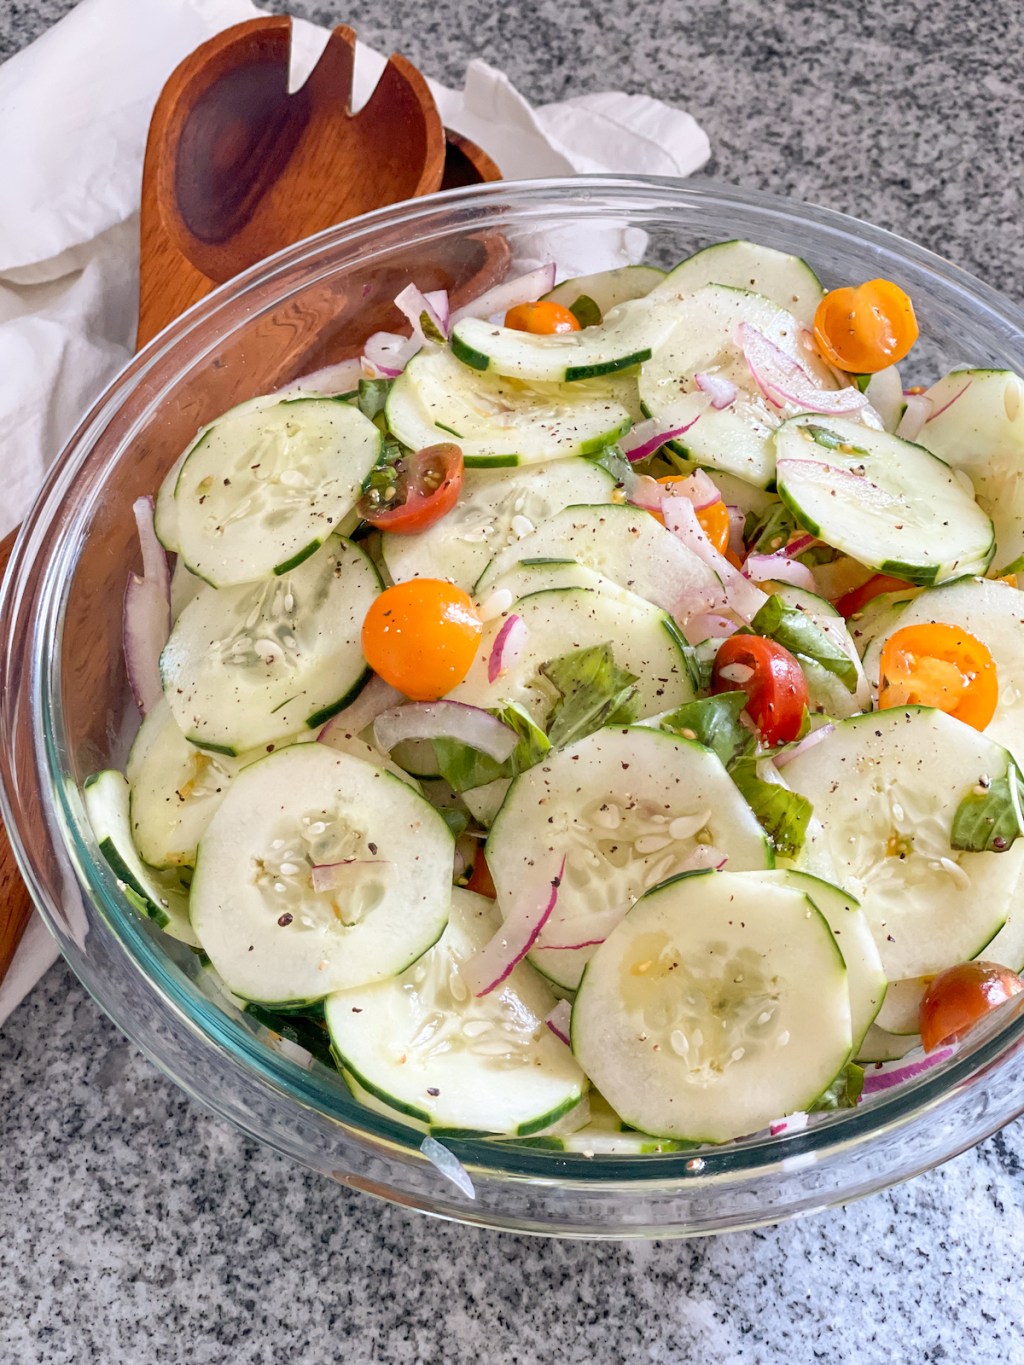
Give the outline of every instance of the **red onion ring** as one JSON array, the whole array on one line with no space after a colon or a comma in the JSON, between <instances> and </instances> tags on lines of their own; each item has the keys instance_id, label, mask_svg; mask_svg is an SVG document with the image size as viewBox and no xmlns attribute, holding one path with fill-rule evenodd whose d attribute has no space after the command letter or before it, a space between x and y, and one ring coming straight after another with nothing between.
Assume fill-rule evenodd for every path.
<instances>
[{"instance_id":1,"label":"red onion ring","mask_svg":"<svg viewBox=\"0 0 1024 1365\"><path fill-rule=\"evenodd\" d=\"M410 702L382 712L374 719L373 726L376 745L387 754L398 744L406 740L448 738L455 739L499 762L504 762L515 748L519 739L513 730L485 709L458 702L441 700L434 702Z\"/></svg>"},{"instance_id":2,"label":"red onion ring","mask_svg":"<svg viewBox=\"0 0 1024 1365\"><path fill-rule=\"evenodd\" d=\"M506 619L494 641L488 661L488 682L495 683L500 676L516 663L521 656L527 639L528 629L522 618L514 613Z\"/></svg>"},{"instance_id":3,"label":"red onion ring","mask_svg":"<svg viewBox=\"0 0 1024 1365\"><path fill-rule=\"evenodd\" d=\"M832 415L853 414L868 405L867 397L854 387L831 390L820 389L801 365L762 333L748 323L741 321L736 330L736 339L754 379L765 398L777 408L789 403L803 411Z\"/></svg>"},{"instance_id":4,"label":"red onion ring","mask_svg":"<svg viewBox=\"0 0 1024 1365\"><path fill-rule=\"evenodd\" d=\"M543 883L539 881L521 889L501 927L489 941L460 967L461 973L468 987L478 997L488 994L501 984L531 949L552 914L558 899L558 892L565 870L565 857L561 856L557 873L550 878L545 896Z\"/></svg>"}]
</instances>

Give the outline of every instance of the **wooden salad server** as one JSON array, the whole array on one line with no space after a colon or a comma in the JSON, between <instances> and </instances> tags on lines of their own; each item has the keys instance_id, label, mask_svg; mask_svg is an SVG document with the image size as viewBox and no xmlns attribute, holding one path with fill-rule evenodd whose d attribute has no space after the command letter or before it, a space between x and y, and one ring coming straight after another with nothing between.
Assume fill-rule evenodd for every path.
<instances>
[{"instance_id":1,"label":"wooden salad server","mask_svg":"<svg viewBox=\"0 0 1024 1365\"><path fill-rule=\"evenodd\" d=\"M265 16L235 26L209 39L178 66L162 90L150 123L142 181L138 349L215 288L271 254L325 228L378 208L439 190L501 179L492 158L461 135L446 134L425 79L407 59L392 54L371 99L355 115L350 112L356 38L350 27L337 26L303 87L288 93L291 21L287 16ZM325 334L316 355L281 354L281 381L354 354L368 332L403 322L389 302L417 268L413 257L384 271L360 316L358 337L350 325ZM424 288L451 288L458 300L481 292L503 274L508 258L507 244L494 234L481 240L467 272L466 258L425 262ZM5 974L31 915L31 902L0 823L0 980ZM209 412L183 415L195 428L242 397L211 385ZM0 579L6 571L16 533L0 541Z\"/></svg>"}]
</instances>

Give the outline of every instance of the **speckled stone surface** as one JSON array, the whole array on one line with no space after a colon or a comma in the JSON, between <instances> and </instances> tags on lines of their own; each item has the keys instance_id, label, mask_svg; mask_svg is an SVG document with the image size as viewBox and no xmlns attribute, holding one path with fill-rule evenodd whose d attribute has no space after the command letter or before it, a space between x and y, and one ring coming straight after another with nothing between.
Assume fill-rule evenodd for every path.
<instances>
[{"instance_id":1,"label":"speckled stone surface","mask_svg":"<svg viewBox=\"0 0 1024 1365\"><path fill-rule=\"evenodd\" d=\"M622 1362L717 1365L1023 1363L1024 1125L1016 1124L966 1155L890 1193L782 1228L693 1243L633 1245L542 1242L439 1224L334 1187L244 1140L165 1082L99 1013L63 965L56 966L0 1033L0 1365L316 1364L339 1357L350 1362L618 1365ZM943 253L1020 298L1024 293L1021 169L1024 135L1024 23L1020 6L994 0L965 7L946 0L785 3L775 0L635 0L616 9L597 0L528 0L506 7L407 0L403 5L292 3L292 8L320 21L347 20L375 46L394 47L453 84L473 54L503 67L535 101L615 86L683 102L707 128L715 153L708 172L725 180L780 190L875 220ZM0 0L0 57L16 51L72 7L67 0Z\"/></svg>"}]
</instances>

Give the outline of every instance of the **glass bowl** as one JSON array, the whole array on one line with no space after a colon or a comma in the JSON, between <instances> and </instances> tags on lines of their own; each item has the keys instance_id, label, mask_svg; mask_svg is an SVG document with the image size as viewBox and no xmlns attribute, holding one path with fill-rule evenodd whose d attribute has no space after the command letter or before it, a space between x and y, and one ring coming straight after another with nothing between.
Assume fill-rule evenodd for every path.
<instances>
[{"instance_id":1,"label":"glass bowl","mask_svg":"<svg viewBox=\"0 0 1024 1365\"><path fill-rule=\"evenodd\" d=\"M993 1017L951 1060L904 1087L780 1138L759 1137L696 1153L592 1158L483 1139L447 1142L463 1169L456 1183L423 1156L420 1133L358 1105L337 1075L280 1042L219 994L200 958L165 938L128 906L99 851L84 814L80 783L95 769L122 763L137 717L127 689L121 655L121 604L126 573L137 557L131 500L152 490L197 426L231 405L355 352L369 330L399 323L389 301L407 279L467 295L511 270L552 256L572 275L620 262L630 253L666 267L708 243L741 236L806 257L828 285L884 276L899 282L914 298L923 333L909 380L927 380L958 361L1024 370L1022 313L999 294L926 250L842 215L744 189L643 178L584 177L486 186L401 204L312 237L218 289L147 346L95 404L49 477L18 541L0 608L0 762L3 814L31 892L76 974L113 1020L163 1071L192 1096L257 1139L342 1183L442 1217L522 1231L590 1237L687 1236L772 1222L844 1202L914 1175L974 1144L1024 1110L1024 996Z\"/></svg>"}]
</instances>

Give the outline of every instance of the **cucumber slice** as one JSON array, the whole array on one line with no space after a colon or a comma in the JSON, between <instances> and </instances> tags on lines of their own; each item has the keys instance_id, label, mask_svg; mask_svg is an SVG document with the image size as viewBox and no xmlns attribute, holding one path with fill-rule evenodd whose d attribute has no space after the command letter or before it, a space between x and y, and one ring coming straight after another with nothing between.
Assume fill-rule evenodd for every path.
<instances>
[{"instance_id":1,"label":"cucumber slice","mask_svg":"<svg viewBox=\"0 0 1024 1365\"><path fill-rule=\"evenodd\" d=\"M677 325L642 370L638 388L644 409L670 429L695 423L684 435L669 443L669 449L683 458L707 467L713 479L719 469L764 489L771 484L775 474L775 454L771 437L782 420L797 411L791 404L783 410L766 401L736 340L736 328L743 322L755 327L788 356L796 359L820 389L833 390L838 387L835 375L803 340L805 333L792 315L760 295L721 285L708 285L680 302ZM697 387L694 374L711 371L735 384L739 395L729 407L719 410L709 407L707 396Z\"/></svg>"},{"instance_id":2,"label":"cucumber slice","mask_svg":"<svg viewBox=\"0 0 1024 1365\"><path fill-rule=\"evenodd\" d=\"M1007 748L1024 771L1024 710L1021 706L1021 689L1024 684L1024 593L1006 583L977 578L964 578L918 594L906 603L891 622L877 632L864 655L865 670L872 688L878 691L881 649L894 630L913 625L937 622L962 627L987 646L995 662L1000 695L993 718L985 728L986 737Z\"/></svg>"},{"instance_id":3,"label":"cucumber slice","mask_svg":"<svg viewBox=\"0 0 1024 1365\"><path fill-rule=\"evenodd\" d=\"M365 479L381 454L381 431L352 404L338 399L302 398L261 405L244 404L221 417L201 434L182 465L174 489L177 548L189 569L215 587L231 586L286 573L314 553L355 505Z\"/></svg>"},{"instance_id":4,"label":"cucumber slice","mask_svg":"<svg viewBox=\"0 0 1024 1365\"><path fill-rule=\"evenodd\" d=\"M718 489L724 502L729 506L737 507L746 515L752 514L760 516L772 506L778 505L779 501L777 496L739 476L720 469L707 470Z\"/></svg>"},{"instance_id":5,"label":"cucumber slice","mask_svg":"<svg viewBox=\"0 0 1024 1365\"><path fill-rule=\"evenodd\" d=\"M922 1043L919 1035L898 1036L886 1032L876 1025L872 1025L861 1044L856 1057L857 1063L881 1063L900 1060Z\"/></svg>"},{"instance_id":6,"label":"cucumber slice","mask_svg":"<svg viewBox=\"0 0 1024 1365\"><path fill-rule=\"evenodd\" d=\"M890 1002L886 978L870 927L857 901L840 887L792 868L736 874L751 882L788 887L807 896L826 920L846 963L851 1012L852 1047L856 1051L873 1022L880 1019L879 1009L885 1010Z\"/></svg>"},{"instance_id":7,"label":"cucumber slice","mask_svg":"<svg viewBox=\"0 0 1024 1365\"><path fill-rule=\"evenodd\" d=\"M722 600L722 585L714 571L648 513L627 504L612 504L597 506L569 506L493 557L473 589L478 598L485 596L497 579L525 560L572 560L593 570L675 616L691 614Z\"/></svg>"},{"instance_id":8,"label":"cucumber slice","mask_svg":"<svg viewBox=\"0 0 1024 1365\"><path fill-rule=\"evenodd\" d=\"M266 1004L313 1002L337 991L381 980L403 971L437 941L448 919L454 846L447 824L425 799L383 769L320 744L302 744L279 750L240 771L202 837L191 892L191 920L201 943L229 988L243 998ZM353 861L358 870L341 889L316 892L312 884L312 866Z\"/></svg>"},{"instance_id":9,"label":"cucumber slice","mask_svg":"<svg viewBox=\"0 0 1024 1365\"><path fill-rule=\"evenodd\" d=\"M994 551L993 525L949 467L923 447L849 421L804 414L785 423L775 435L778 492L797 520L811 533L868 566L924 586L958 575L985 572Z\"/></svg>"},{"instance_id":10,"label":"cucumber slice","mask_svg":"<svg viewBox=\"0 0 1024 1365\"><path fill-rule=\"evenodd\" d=\"M886 997L875 1019L879 1029L897 1036L917 1035L919 1028L919 1013L920 1005L929 985L931 978L916 977L903 980L890 982Z\"/></svg>"},{"instance_id":11,"label":"cucumber slice","mask_svg":"<svg viewBox=\"0 0 1024 1365\"><path fill-rule=\"evenodd\" d=\"M880 637L886 637L897 627L904 608L921 590L909 585L907 589L879 595L873 599L860 611L849 618L848 625L851 636L861 655L865 659L873 642Z\"/></svg>"},{"instance_id":12,"label":"cucumber slice","mask_svg":"<svg viewBox=\"0 0 1024 1365\"><path fill-rule=\"evenodd\" d=\"M649 299L639 299L623 303L611 311L600 325L565 334L537 335L506 328L480 319L467 318L454 325L450 344L455 358L473 369L522 380L569 383L615 373L646 361L662 345L675 324L678 313L678 299L668 295L652 305Z\"/></svg>"},{"instance_id":13,"label":"cucumber slice","mask_svg":"<svg viewBox=\"0 0 1024 1365\"><path fill-rule=\"evenodd\" d=\"M830 641L844 651L854 665L857 675L856 685L852 693L839 678L811 659L800 656L800 663L808 685L810 711L834 719L844 719L865 710L871 703L871 694L858 651L842 616L827 600L809 591L787 584L772 585L772 591L788 605L802 612L823 632Z\"/></svg>"},{"instance_id":14,"label":"cucumber slice","mask_svg":"<svg viewBox=\"0 0 1024 1365\"><path fill-rule=\"evenodd\" d=\"M612 475L590 460L564 459L543 467L503 470L466 470L458 504L448 515L416 535L383 535L381 541L382 556L394 583L417 577L445 578L470 591L492 557L531 533L540 523L571 504L582 502L596 504L610 500L616 485Z\"/></svg>"},{"instance_id":15,"label":"cucumber slice","mask_svg":"<svg viewBox=\"0 0 1024 1365\"><path fill-rule=\"evenodd\" d=\"M1024 875L1023 873L1009 899L1007 921L981 952L985 960L1006 966L1018 974L1024 973Z\"/></svg>"},{"instance_id":16,"label":"cucumber slice","mask_svg":"<svg viewBox=\"0 0 1024 1365\"><path fill-rule=\"evenodd\" d=\"M559 986L574 990L595 950L645 890L683 870L701 846L729 859L730 870L763 869L772 863L766 836L715 754L700 745L651 727L613 727L602 730L547 756L543 763L514 779L488 836L486 855L501 909L510 905L537 862L564 854L566 866L554 911L530 954L530 961Z\"/></svg>"},{"instance_id":17,"label":"cucumber slice","mask_svg":"<svg viewBox=\"0 0 1024 1365\"><path fill-rule=\"evenodd\" d=\"M652 266L636 265L612 269L566 280L544 296L544 301L554 302L570 309L581 297L590 298L604 315L620 304L646 296L666 279L665 272Z\"/></svg>"},{"instance_id":18,"label":"cucumber slice","mask_svg":"<svg viewBox=\"0 0 1024 1365\"><path fill-rule=\"evenodd\" d=\"M651 715L677 707L694 695L680 646L680 637L669 616L625 590L566 588L534 593L519 600L509 609L521 617L526 627L525 644L517 660L492 683L488 677L489 657L504 620L500 616L486 624L477 654L465 680L448 694L450 699L489 709L513 702L523 707L543 728L559 693L539 671L541 665L575 649L611 643L616 664L639 678L635 696L642 715Z\"/></svg>"},{"instance_id":19,"label":"cucumber slice","mask_svg":"<svg viewBox=\"0 0 1024 1365\"><path fill-rule=\"evenodd\" d=\"M562 458L592 454L613 443L633 422L628 408L617 401L610 387L530 389L519 381L469 369L444 348L420 351L393 385L386 404L388 427L401 442L415 450L452 438L459 444L466 466L487 467L545 463Z\"/></svg>"},{"instance_id":20,"label":"cucumber slice","mask_svg":"<svg viewBox=\"0 0 1024 1365\"><path fill-rule=\"evenodd\" d=\"M182 559L178 557L171 575L170 593L171 599L171 613L172 621L176 620L187 605L197 597L205 584L203 580L190 572Z\"/></svg>"},{"instance_id":21,"label":"cucumber slice","mask_svg":"<svg viewBox=\"0 0 1024 1365\"><path fill-rule=\"evenodd\" d=\"M1019 841L1004 853L966 853L950 848L950 830L958 805L984 775L992 779L1004 776L1011 760L1007 750L940 711L903 706L843 720L812 749L792 759L784 771L788 785L811 799L816 815L800 858L810 871L820 856L834 871L834 880L858 897L872 930L889 980L930 975L980 954L1007 918L1010 897L1024 863L1024 844Z\"/></svg>"},{"instance_id":22,"label":"cucumber slice","mask_svg":"<svg viewBox=\"0 0 1024 1365\"><path fill-rule=\"evenodd\" d=\"M132 841L129 814L129 786L123 775L112 769L95 774L85 785L83 795L87 814L101 852L111 868L127 900L136 910L152 919L166 933L192 947L198 947L199 943L189 921L189 893L176 875L154 871L143 863Z\"/></svg>"},{"instance_id":23,"label":"cucumber slice","mask_svg":"<svg viewBox=\"0 0 1024 1365\"><path fill-rule=\"evenodd\" d=\"M665 278L659 289L689 295L708 285L728 286L761 295L785 310L806 326L812 326L815 312L825 291L816 274L802 258L744 240L735 240L708 246L677 265Z\"/></svg>"},{"instance_id":24,"label":"cucumber slice","mask_svg":"<svg viewBox=\"0 0 1024 1365\"><path fill-rule=\"evenodd\" d=\"M281 578L219 590L207 586L177 619L160 659L165 694L178 725L190 742L216 752L236 754L289 737L305 727L314 728L346 705L363 686L369 674L360 647L362 622L381 585L374 566L359 546L334 535L321 552Z\"/></svg>"},{"instance_id":25,"label":"cucumber slice","mask_svg":"<svg viewBox=\"0 0 1024 1365\"><path fill-rule=\"evenodd\" d=\"M587 588L597 591L608 591L614 596L621 596L623 590L600 574L573 561L552 560L521 562L499 577L487 590L487 597L496 600L504 593L510 593L513 602L537 592L566 588Z\"/></svg>"},{"instance_id":26,"label":"cucumber slice","mask_svg":"<svg viewBox=\"0 0 1024 1365\"><path fill-rule=\"evenodd\" d=\"M452 894L450 919L439 941L411 967L393 979L332 995L325 1004L325 1016L339 1063L360 1085L397 1110L436 1128L522 1135L544 1129L580 1103L588 1083L576 1060L544 1022L556 1000L542 979L526 962L516 967L500 989L480 998L471 995L458 970L501 926L493 901L456 888Z\"/></svg>"},{"instance_id":27,"label":"cucumber slice","mask_svg":"<svg viewBox=\"0 0 1024 1365\"><path fill-rule=\"evenodd\" d=\"M553 1132L530 1139L528 1144L588 1157L605 1156L634 1156L673 1152L685 1149L689 1144L674 1139L658 1138L626 1127L605 1099L592 1088L587 1097L589 1116L586 1123L570 1132Z\"/></svg>"},{"instance_id":28,"label":"cucumber slice","mask_svg":"<svg viewBox=\"0 0 1024 1365\"><path fill-rule=\"evenodd\" d=\"M971 479L979 505L993 518L997 546L995 564L1007 567L1024 556L1024 480L1020 479L1024 462L1024 380L1009 370L958 370L946 376L930 388L925 395L931 402L933 414L924 424L917 438L920 444Z\"/></svg>"},{"instance_id":29,"label":"cucumber slice","mask_svg":"<svg viewBox=\"0 0 1024 1365\"><path fill-rule=\"evenodd\" d=\"M763 1129L778 1115L806 1110L844 1067L851 1048L851 1016L845 963L827 923L808 897L788 887L724 873L691 874L655 888L642 898L591 959L574 1004L571 1030L573 1051L590 1078L628 1124L656 1135L719 1143Z\"/></svg>"}]
</instances>

